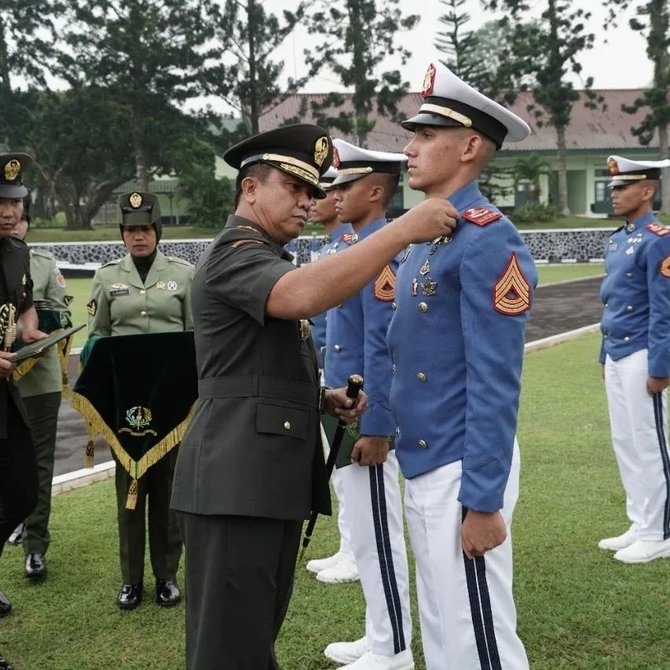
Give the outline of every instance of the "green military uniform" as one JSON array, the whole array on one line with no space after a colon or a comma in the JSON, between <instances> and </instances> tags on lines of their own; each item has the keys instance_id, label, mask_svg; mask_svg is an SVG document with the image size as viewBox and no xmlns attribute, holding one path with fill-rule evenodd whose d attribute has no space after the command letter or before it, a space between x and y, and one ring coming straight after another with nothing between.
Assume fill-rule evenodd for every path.
<instances>
[{"instance_id":1,"label":"green military uniform","mask_svg":"<svg viewBox=\"0 0 670 670\"><path fill-rule=\"evenodd\" d=\"M34 511L27 519L23 539L24 554L45 554L50 541L48 526L51 508L51 487L53 475L58 414L62 396L63 378L57 347L51 347L39 359L28 359L34 365L16 381L27 412L34 443L38 472L38 501ZM31 249L30 254L30 269L33 282L33 299L37 305L41 301L48 301L50 309L59 314L58 326L70 324L69 298L66 294L66 283L52 254L43 250ZM40 329L46 328L40 324Z\"/></svg>"},{"instance_id":2,"label":"green military uniform","mask_svg":"<svg viewBox=\"0 0 670 670\"><path fill-rule=\"evenodd\" d=\"M291 256L257 224L239 216L230 216L225 228L200 259L193 286L194 330L199 382L199 398L195 414L180 447L171 503L178 512L186 549L186 665L189 670L217 670L221 668L277 669L273 646L288 608L302 523L312 510L329 512L330 504L319 430L319 377L314 348L304 323L266 316L266 301L278 279L295 269ZM327 170L330 141L317 126L285 127L251 138L230 150L224 158L237 169L251 162L264 162L318 187L318 173Z\"/></svg>"},{"instance_id":3,"label":"green military uniform","mask_svg":"<svg viewBox=\"0 0 670 670\"><path fill-rule=\"evenodd\" d=\"M131 254L102 266L95 274L92 287L91 299L87 305L89 316L89 339L98 336L135 335L145 333L174 332L192 329L191 296L190 292L194 266L182 259L166 256L156 250L155 258L143 282ZM142 584L144 567L145 535L145 505L148 496L149 537L150 553L153 572L157 580L175 579L181 553L181 539L173 511L168 508L177 448L173 448L137 481L137 500L135 509L126 509L127 498L132 479L116 458L117 465L115 479L116 486L121 570L124 584ZM128 361L129 366L135 364L141 375L142 361ZM141 225L132 219L128 220L124 217L124 225ZM141 194L145 201L153 194ZM161 230L157 227L158 238Z\"/></svg>"}]
</instances>

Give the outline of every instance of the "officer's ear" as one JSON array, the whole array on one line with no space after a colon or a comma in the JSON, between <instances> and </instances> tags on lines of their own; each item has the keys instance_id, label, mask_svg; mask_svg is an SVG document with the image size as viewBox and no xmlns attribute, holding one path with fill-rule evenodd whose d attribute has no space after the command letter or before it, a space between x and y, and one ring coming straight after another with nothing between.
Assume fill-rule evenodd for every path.
<instances>
[{"instance_id":1,"label":"officer's ear","mask_svg":"<svg viewBox=\"0 0 670 670\"><path fill-rule=\"evenodd\" d=\"M375 203L380 201L384 199L385 190L383 186L379 184L375 184L377 185L372 186L369 192L369 201Z\"/></svg>"},{"instance_id":2,"label":"officer's ear","mask_svg":"<svg viewBox=\"0 0 670 670\"><path fill-rule=\"evenodd\" d=\"M659 182L650 180L645 180L647 181L643 182L642 191L641 195L644 202L653 201L658 187Z\"/></svg>"},{"instance_id":3,"label":"officer's ear","mask_svg":"<svg viewBox=\"0 0 670 670\"><path fill-rule=\"evenodd\" d=\"M240 183L240 188L241 198L250 203L255 202L258 187L259 183L259 179L253 176L245 176Z\"/></svg>"}]
</instances>

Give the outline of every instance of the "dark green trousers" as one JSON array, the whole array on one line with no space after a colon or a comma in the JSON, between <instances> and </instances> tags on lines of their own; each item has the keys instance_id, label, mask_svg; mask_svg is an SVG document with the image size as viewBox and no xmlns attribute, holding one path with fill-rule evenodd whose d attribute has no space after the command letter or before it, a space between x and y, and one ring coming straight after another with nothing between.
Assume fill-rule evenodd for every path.
<instances>
[{"instance_id":1,"label":"dark green trousers","mask_svg":"<svg viewBox=\"0 0 670 670\"><path fill-rule=\"evenodd\" d=\"M137 503L134 510L125 509L128 489L132 479L121 465L117 461L115 474L120 563L123 584L134 584L143 582L147 507L150 557L153 572L156 579L175 579L182 551L182 542L174 511L169 506L174 469L178 448L176 447L149 469L138 481Z\"/></svg>"},{"instance_id":2,"label":"dark green trousers","mask_svg":"<svg viewBox=\"0 0 670 670\"><path fill-rule=\"evenodd\" d=\"M285 616L291 596L302 522L260 518L177 513L186 548L186 644L187 670L278 670L274 652L274 644Z\"/></svg>"},{"instance_id":3,"label":"dark green trousers","mask_svg":"<svg viewBox=\"0 0 670 670\"><path fill-rule=\"evenodd\" d=\"M58 416L62 395L60 391L55 393L41 394L23 399L29 421L33 442L37 466L38 486L37 504L33 512L26 520L23 542L24 553L46 553L50 542L49 524L51 509L51 502Z\"/></svg>"}]
</instances>

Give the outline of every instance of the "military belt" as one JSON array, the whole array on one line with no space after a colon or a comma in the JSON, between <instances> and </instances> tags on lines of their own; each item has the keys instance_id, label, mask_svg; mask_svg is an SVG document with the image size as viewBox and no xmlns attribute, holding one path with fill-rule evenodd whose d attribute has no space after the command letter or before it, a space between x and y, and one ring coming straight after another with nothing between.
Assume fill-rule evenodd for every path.
<instances>
[{"instance_id":1,"label":"military belt","mask_svg":"<svg viewBox=\"0 0 670 670\"><path fill-rule=\"evenodd\" d=\"M316 408L318 401L318 388L307 382L267 376L249 375L213 377L200 379L198 383L199 399L224 398L269 397L309 405Z\"/></svg>"}]
</instances>

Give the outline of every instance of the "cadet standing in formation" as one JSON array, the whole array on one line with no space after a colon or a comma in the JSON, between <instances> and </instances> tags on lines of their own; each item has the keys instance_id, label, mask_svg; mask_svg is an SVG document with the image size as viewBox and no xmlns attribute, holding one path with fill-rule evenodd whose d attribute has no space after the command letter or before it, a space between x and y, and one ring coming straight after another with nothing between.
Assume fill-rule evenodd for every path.
<instances>
[{"instance_id":1,"label":"cadet standing in formation","mask_svg":"<svg viewBox=\"0 0 670 670\"><path fill-rule=\"evenodd\" d=\"M607 394L613 447L626 496L626 513L632 525L621 535L600 540L599 548L616 551L614 558L625 563L644 563L660 557L670 557L670 454L668 450L667 407L667 388L670 381L670 228L660 224L653 213L653 201L659 189L661 168L670 167L670 161L635 161L617 156L609 156L608 167L612 179L609 184L615 216L624 216L626 223L610 237L605 250L605 276L600 291L605 308L601 324L603 338L600 356Z\"/></svg>"},{"instance_id":2,"label":"cadet standing in formation","mask_svg":"<svg viewBox=\"0 0 670 670\"><path fill-rule=\"evenodd\" d=\"M11 378L14 368L9 351L19 333L21 342L28 344L47 336L38 329L38 317L33 305L29 250L26 244L11 235L22 214L24 197L29 193L22 180L22 173L33 160L25 153L0 154L0 556L8 538L16 526L32 512L36 504L38 487L35 458L27 415L18 390ZM11 602L0 592L0 618L11 612ZM0 656L0 670L9 670L9 664Z\"/></svg>"},{"instance_id":3,"label":"cadet standing in formation","mask_svg":"<svg viewBox=\"0 0 670 670\"><path fill-rule=\"evenodd\" d=\"M286 126L250 138L226 151L225 160L238 170L236 211L198 263L193 290L194 324L200 398L179 454L171 503L178 510L186 548L186 639L187 669L196 670L228 668L277 668L273 646L288 608L302 523L312 510L330 511L319 429L318 407L351 422L366 407L364 394L353 406L343 389L319 391L318 369L306 319L342 302L374 278L407 244L448 234L455 223L453 208L445 201L429 200L358 245L297 269L283 246L301 233L308 219L312 198L325 195L317 185L332 161L332 144L327 132L315 125Z\"/></svg>"},{"instance_id":4,"label":"cadet standing in formation","mask_svg":"<svg viewBox=\"0 0 670 670\"><path fill-rule=\"evenodd\" d=\"M325 650L325 656L353 670L411 670L414 666L411 648L412 627L410 610L408 570L397 459L389 447L395 424L388 402L392 368L385 337L393 312L397 261L393 258L361 291L328 312L325 377L327 386L341 386L352 373L363 374L370 407L361 418L358 428L359 436L353 445L348 465L339 468L346 511L345 520L351 534L351 544L366 602L365 635L356 641L331 643ZM337 178L334 182L336 206L340 220L351 222L359 243L386 225L386 211L396 190L405 161L404 154L365 150L336 138L335 151L339 158Z\"/></svg>"},{"instance_id":5,"label":"cadet standing in formation","mask_svg":"<svg viewBox=\"0 0 670 670\"><path fill-rule=\"evenodd\" d=\"M338 526L340 537L340 544L337 552L329 557L307 561L306 569L316 574L317 581L333 584L345 582L356 581L359 577L350 544L350 533L345 521L345 504L343 498L341 478L335 469L331 478L338 503ZM335 207L335 193L332 184L338 172L332 167L321 177L320 186L325 194L325 198L313 199L310 214L311 220L322 224L327 235L324 244L313 260L333 254L350 246L354 240L354 231L349 223L343 223L339 220ZM322 369L326 339L327 311L312 317L312 337Z\"/></svg>"},{"instance_id":6,"label":"cadet standing in formation","mask_svg":"<svg viewBox=\"0 0 670 670\"><path fill-rule=\"evenodd\" d=\"M108 263L95 272L90 301L87 306L89 314L89 337L182 331L192 329L191 292L193 266L185 260L164 255L156 248L162 233L160 209L157 196L151 193L131 192L120 196L119 203L122 215L121 234L129 253L123 258ZM155 579L155 599L160 606L174 606L180 601L181 595L176 583L176 576L181 554L182 544L174 512L168 508L178 448L173 448L137 481L137 501L135 509L126 509L126 500L132 478L114 455L116 466L115 478L119 535L120 562L123 584L117 598L120 609L135 609L142 601L145 545L145 509L148 497L149 538L150 556Z\"/></svg>"},{"instance_id":7,"label":"cadet standing in formation","mask_svg":"<svg viewBox=\"0 0 670 670\"><path fill-rule=\"evenodd\" d=\"M524 121L464 83L441 64L431 65L425 77L419 113L401 125L415 134L407 146L409 186L431 197L447 198L459 210L459 223L452 237L412 246L398 268L396 287L396 309L387 336L394 367L390 401L397 420L396 453L406 480L405 501L408 525L417 567L417 585L423 646L427 670L528 669L525 650L516 632L516 612L512 594L512 550L510 527L518 492L519 458L516 434L525 327L537 278L534 262L514 225L480 193L476 179L504 141L522 141L531 131Z\"/></svg>"},{"instance_id":8,"label":"cadet standing in formation","mask_svg":"<svg viewBox=\"0 0 670 670\"><path fill-rule=\"evenodd\" d=\"M63 373L57 347L51 347L38 359L29 359L33 366L16 381L26 409L32 434L38 474L38 497L35 509L25 522L22 539L25 558L24 569L25 576L32 579L44 579L47 573L46 553L50 543L49 525L58 418L63 386ZM52 323L41 328L47 333L60 328L71 326L71 315L68 305L72 297L66 295L66 282L51 253L40 249L30 249L30 269L33 282L33 300L46 303L45 308L53 316ZM25 198L23 215L12 234L24 241L30 227L29 199Z\"/></svg>"}]
</instances>

